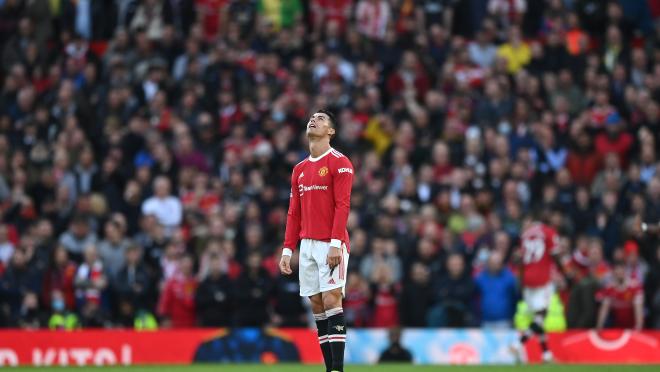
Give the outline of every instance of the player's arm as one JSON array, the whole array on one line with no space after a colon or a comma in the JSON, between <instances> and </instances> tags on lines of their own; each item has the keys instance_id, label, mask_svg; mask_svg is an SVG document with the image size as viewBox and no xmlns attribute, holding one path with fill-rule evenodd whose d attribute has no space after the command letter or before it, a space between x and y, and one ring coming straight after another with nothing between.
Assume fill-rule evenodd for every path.
<instances>
[{"instance_id":1,"label":"player's arm","mask_svg":"<svg viewBox=\"0 0 660 372\"><path fill-rule=\"evenodd\" d=\"M642 290L641 291L641 287L636 293L633 300L634 311L635 323L635 329L640 331L643 327L644 321L644 298Z\"/></svg>"},{"instance_id":2,"label":"player's arm","mask_svg":"<svg viewBox=\"0 0 660 372\"><path fill-rule=\"evenodd\" d=\"M298 243L301 226L301 217L300 196L298 191L297 174L295 167L291 179L291 184L290 201L287 216L287 220L285 232L285 236L280 263L280 271L284 274L288 275L292 273L290 266L290 258Z\"/></svg>"},{"instance_id":3,"label":"player's arm","mask_svg":"<svg viewBox=\"0 0 660 372\"><path fill-rule=\"evenodd\" d=\"M562 262L562 259L564 252L562 248L561 240L558 234L554 230L549 238L550 251L550 255L557 269L562 276L568 280L569 278L564 266L564 262Z\"/></svg>"},{"instance_id":4,"label":"player's arm","mask_svg":"<svg viewBox=\"0 0 660 372\"><path fill-rule=\"evenodd\" d=\"M606 320L609 313L610 307L610 299L605 297L602 301L598 314L596 329L602 329L604 326Z\"/></svg>"},{"instance_id":5,"label":"player's arm","mask_svg":"<svg viewBox=\"0 0 660 372\"><path fill-rule=\"evenodd\" d=\"M344 241L348 217L350 212L350 199L353 181L354 170L350 161L345 157L340 157L337 162L337 166L333 174L333 188L335 205L330 244L331 248L328 257L328 265L333 268L340 264L341 257L341 246L347 242Z\"/></svg>"}]
</instances>

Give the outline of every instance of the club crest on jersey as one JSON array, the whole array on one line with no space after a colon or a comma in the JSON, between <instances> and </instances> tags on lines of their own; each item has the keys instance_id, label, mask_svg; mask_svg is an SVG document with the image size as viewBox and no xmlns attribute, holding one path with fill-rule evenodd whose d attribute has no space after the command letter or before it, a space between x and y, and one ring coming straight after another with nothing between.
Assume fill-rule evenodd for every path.
<instances>
[{"instance_id":1,"label":"club crest on jersey","mask_svg":"<svg viewBox=\"0 0 660 372\"><path fill-rule=\"evenodd\" d=\"M318 175L319 173L319 176L323 177L327 175L329 171L327 167L325 166L320 169L319 170Z\"/></svg>"}]
</instances>

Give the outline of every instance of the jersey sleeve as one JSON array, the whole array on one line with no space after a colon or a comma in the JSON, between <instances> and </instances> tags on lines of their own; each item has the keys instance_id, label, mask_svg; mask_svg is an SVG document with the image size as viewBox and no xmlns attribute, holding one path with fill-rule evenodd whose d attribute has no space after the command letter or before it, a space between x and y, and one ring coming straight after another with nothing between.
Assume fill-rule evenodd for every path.
<instances>
[{"instance_id":1,"label":"jersey sleeve","mask_svg":"<svg viewBox=\"0 0 660 372\"><path fill-rule=\"evenodd\" d=\"M350 161L347 157L343 156L338 158L333 169L333 186L335 206L334 211L334 216L331 235L331 246L340 247L341 243L345 243L346 234L345 234L347 222L350 211L350 199L353 181L354 169Z\"/></svg>"},{"instance_id":2,"label":"jersey sleeve","mask_svg":"<svg viewBox=\"0 0 660 372\"><path fill-rule=\"evenodd\" d=\"M556 255L561 253L561 250L559 234L552 228L546 228L546 236L547 241L546 242L549 254L552 255Z\"/></svg>"},{"instance_id":3,"label":"jersey sleeve","mask_svg":"<svg viewBox=\"0 0 660 372\"><path fill-rule=\"evenodd\" d=\"M301 217L300 196L298 190L297 174L298 174L297 170L295 167L291 179L291 186L290 199L286 225L285 236L283 247L295 250L298 244L301 226Z\"/></svg>"}]
</instances>

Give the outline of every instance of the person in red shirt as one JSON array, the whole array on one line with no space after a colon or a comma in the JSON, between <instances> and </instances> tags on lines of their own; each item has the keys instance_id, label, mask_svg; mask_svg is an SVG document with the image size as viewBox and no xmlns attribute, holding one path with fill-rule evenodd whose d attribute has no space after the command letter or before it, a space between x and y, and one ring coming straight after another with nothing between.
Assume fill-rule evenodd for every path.
<instances>
[{"instance_id":1,"label":"person in red shirt","mask_svg":"<svg viewBox=\"0 0 660 372\"><path fill-rule=\"evenodd\" d=\"M347 157L330 146L330 141L336 132L336 120L334 115L326 110L319 110L308 120L306 133L309 140L310 156L296 165L292 172L290 202L286 226L285 239L279 266L282 273L289 276L292 272L289 262L293 251L301 241L299 261L300 295L309 297L317 325L320 345L328 371L343 371L344 351L346 336L346 326L342 305L342 301L345 289L349 249L349 238L346 226L350 208L350 199L354 172L353 165Z\"/></svg>"},{"instance_id":2,"label":"person in red shirt","mask_svg":"<svg viewBox=\"0 0 660 372\"><path fill-rule=\"evenodd\" d=\"M611 314L611 325L615 328L633 328L638 330L642 329L644 316L643 312L644 304L644 300L642 287L639 281L629 277L626 274L626 264L622 261L616 261L613 270L613 281L600 291L596 295L601 304L598 315L597 328L602 330Z\"/></svg>"},{"instance_id":3,"label":"person in red shirt","mask_svg":"<svg viewBox=\"0 0 660 372\"><path fill-rule=\"evenodd\" d=\"M311 14L313 20L314 32L320 34L327 23L332 22L337 22L342 34L345 30L350 17L353 0L312 0L310 4Z\"/></svg>"},{"instance_id":4,"label":"person in red shirt","mask_svg":"<svg viewBox=\"0 0 660 372\"><path fill-rule=\"evenodd\" d=\"M178 272L169 279L167 281L161 295L158 306L158 311L160 315L168 319L172 328L180 328L193 327L196 325L195 308L195 295L198 284L197 280L193 274L193 257L186 255L180 259Z\"/></svg>"},{"instance_id":5,"label":"person in red shirt","mask_svg":"<svg viewBox=\"0 0 660 372\"><path fill-rule=\"evenodd\" d=\"M523 230L520 240L520 249L518 253L521 271L521 279L523 290L523 298L527 305L529 311L533 313L533 319L529 329L522 333L519 344L514 345L514 349L518 354L522 349L522 345L530 339L532 335L536 335L540 342L543 353L543 361L551 361L553 357L548 347L545 332L543 326L545 317L551 298L555 291L552 279L552 274L556 267L561 269L559 261L560 246L558 234L552 227L528 217L523 224Z\"/></svg>"},{"instance_id":6,"label":"person in red shirt","mask_svg":"<svg viewBox=\"0 0 660 372\"><path fill-rule=\"evenodd\" d=\"M597 136L595 140L595 147L597 152L602 156L603 156L609 153L614 153L618 156L621 165L625 168L628 166L629 154L634 142L633 136L629 133L625 132L622 124L620 115L615 112L608 115L605 122L605 131Z\"/></svg>"}]
</instances>

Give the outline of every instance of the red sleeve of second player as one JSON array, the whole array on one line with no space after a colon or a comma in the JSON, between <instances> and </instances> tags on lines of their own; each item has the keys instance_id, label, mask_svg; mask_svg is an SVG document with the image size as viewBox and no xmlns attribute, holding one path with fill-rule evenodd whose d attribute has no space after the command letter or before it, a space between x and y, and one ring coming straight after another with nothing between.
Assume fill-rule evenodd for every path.
<instances>
[{"instance_id":1,"label":"red sleeve of second player","mask_svg":"<svg viewBox=\"0 0 660 372\"><path fill-rule=\"evenodd\" d=\"M295 250L298 244L301 227L301 219L300 196L298 190L296 171L295 167L291 179L291 188L289 208L287 218L284 243L283 247Z\"/></svg>"},{"instance_id":2,"label":"red sleeve of second player","mask_svg":"<svg viewBox=\"0 0 660 372\"><path fill-rule=\"evenodd\" d=\"M549 254L554 255L560 253L560 249L561 249L559 241L559 236L554 228L546 227L546 242Z\"/></svg>"},{"instance_id":3,"label":"red sleeve of second player","mask_svg":"<svg viewBox=\"0 0 660 372\"><path fill-rule=\"evenodd\" d=\"M350 161L347 157L343 156L336 160L337 165L333 171L333 184L335 208L331 235L331 239L336 239L346 243L346 230L347 222L350 211L350 199L352 187L354 170Z\"/></svg>"}]
</instances>

